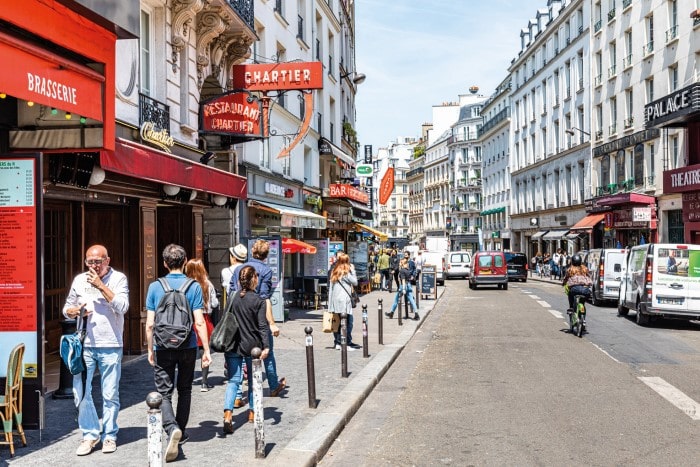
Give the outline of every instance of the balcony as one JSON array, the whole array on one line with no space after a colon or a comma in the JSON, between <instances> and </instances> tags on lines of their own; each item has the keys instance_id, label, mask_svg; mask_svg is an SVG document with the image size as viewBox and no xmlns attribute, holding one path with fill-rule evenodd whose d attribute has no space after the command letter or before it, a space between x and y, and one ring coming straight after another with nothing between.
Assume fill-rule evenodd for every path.
<instances>
[{"instance_id":1,"label":"balcony","mask_svg":"<svg viewBox=\"0 0 700 467\"><path fill-rule=\"evenodd\" d=\"M609 126L609 135L614 135L617 133L617 129L616 124L613 124Z\"/></svg>"},{"instance_id":2,"label":"balcony","mask_svg":"<svg viewBox=\"0 0 700 467\"><path fill-rule=\"evenodd\" d=\"M594 25L594 33L598 33L601 30L602 26L602 20L598 20Z\"/></svg>"},{"instance_id":3,"label":"balcony","mask_svg":"<svg viewBox=\"0 0 700 467\"><path fill-rule=\"evenodd\" d=\"M630 117L624 120L624 128L627 129L631 128L633 127L634 119L633 117Z\"/></svg>"},{"instance_id":4,"label":"balcony","mask_svg":"<svg viewBox=\"0 0 700 467\"><path fill-rule=\"evenodd\" d=\"M643 56L646 57L651 54L653 53L654 47L654 40L650 41L645 45L643 47Z\"/></svg>"},{"instance_id":5,"label":"balcony","mask_svg":"<svg viewBox=\"0 0 700 467\"><path fill-rule=\"evenodd\" d=\"M165 130L170 134L170 117L169 106L150 97L139 92L139 126L142 127L145 122L153 123L154 129L157 131Z\"/></svg>"},{"instance_id":6,"label":"balcony","mask_svg":"<svg viewBox=\"0 0 700 467\"><path fill-rule=\"evenodd\" d=\"M616 9L614 8L610 10L607 15L608 21L609 22L615 19L616 11Z\"/></svg>"},{"instance_id":7,"label":"balcony","mask_svg":"<svg viewBox=\"0 0 700 467\"><path fill-rule=\"evenodd\" d=\"M678 26L676 25L667 30L666 33L666 43L669 43L678 38Z\"/></svg>"},{"instance_id":8,"label":"balcony","mask_svg":"<svg viewBox=\"0 0 700 467\"><path fill-rule=\"evenodd\" d=\"M642 177L638 183L633 179L628 179L618 183L613 183L598 187L596 191L596 196L601 196L627 192L637 189L641 189L645 191L655 189L655 175L651 175L646 177Z\"/></svg>"},{"instance_id":9,"label":"balcony","mask_svg":"<svg viewBox=\"0 0 700 467\"><path fill-rule=\"evenodd\" d=\"M623 0L622 4L623 8L623 10L627 8L632 5L632 0Z\"/></svg>"},{"instance_id":10,"label":"balcony","mask_svg":"<svg viewBox=\"0 0 700 467\"><path fill-rule=\"evenodd\" d=\"M601 140L603 137L603 131L601 130L597 130L595 134L595 139L597 140Z\"/></svg>"},{"instance_id":11,"label":"balcony","mask_svg":"<svg viewBox=\"0 0 700 467\"><path fill-rule=\"evenodd\" d=\"M615 77L616 75L616 66L614 65L608 68L608 78L610 79Z\"/></svg>"},{"instance_id":12,"label":"balcony","mask_svg":"<svg viewBox=\"0 0 700 467\"><path fill-rule=\"evenodd\" d=\"M628 57L623 58L623 68L628 68L632 66L632 62L633 56L630 52L630 54L626 56Z\"/></svg>"},{"instance_id":13,"label":"balcony","mask_svg":"<svg viewBox=\"0 0 700 467\"><path fill-rule=\"evenodd\" d=\"M598 74L598 75L594 77L594 85L597 87L602 85L602 74Z\"/></svg>"}]
</instances>

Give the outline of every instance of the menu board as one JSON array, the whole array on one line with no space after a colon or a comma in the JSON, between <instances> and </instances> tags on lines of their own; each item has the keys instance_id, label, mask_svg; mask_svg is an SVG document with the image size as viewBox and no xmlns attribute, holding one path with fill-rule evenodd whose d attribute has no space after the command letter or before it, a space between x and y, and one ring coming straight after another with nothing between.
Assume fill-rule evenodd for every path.
<instances>
[{"instance_id":1,"label":"menu board","mask_svg":"<svg viewBox=\"0 0 700 467\"><path fill-rule=\"evenodd\" d=\"M272 307L273 318L277 321L284 321L284 312L283 289L282 285L283 271L282 246L281 237L277 236L271 236L269 237L261 237L248 239L248 244L249 258L253 258L250 254L253 246L257 240L262 239L267 241L269 245L269 253L264 263L268 265L272 272L272 287L270 299Z\"/></svg>"},{"instance_id":2,"label":"menu board","mask_svg":"<svg viewBox=\"0 0 700 467\"><path fill-rule=\"evenodd\" d=\"M327 267L329 271L331 267L334 264L336 257L337 252L344 249L344 245L342 241L330 241L329 244L327 262Z\"/></svg>"},{"instance_id":3,"label":"menu board","mask_svg":"<svg viewBox=\"0 0 700 467\"><path fill-rule=\"evenodd\" d=\"M328 239L321 239L317 240L303 240L309 244L315 246L317 250L317 254L307 254L303 255L304 269L303 268L305 278L325 278L328 273L328 263L329 241Z\"/></svg>"},{"instance_id":4,"label":"menu board","mask_svg":"<svg viewBox=\"0 0 700 467\"><path fill-rule=\"evenodd\" d=\"M36 180L38 159L28 158L0 158L0 362L7 362L11 348L20 343L25 343L24 369L26 378L38 378L37 342L38 304L38 267L37 263L38 211L36 188L40 182ZM7 369L5 364L0 364L0 377L5 377Z\"/></svg>"},{"instance_id":5,"label":"menu board","mask_svg":"<svg viewBox=\"0 0 700 467\"><path fill-rule=\"evenodd\" d=\"M350 258L350 262L354 265L356 274L358 280L369 280L368 261L369 263L369 251L367 242L347 242L347 252Z\"/></svg>"},{"instance_id":6,"label":"menu board","mask_svg":"<svg viewBox=\"0 0 700 467\"><path fill-rule=\"evenodd\" d=\"M436 272L436 267L433 265L423 265L420 276L420 292L421 296L425 296L425 298L438 300L437 299Z\"/></svg>"}]
</instances>

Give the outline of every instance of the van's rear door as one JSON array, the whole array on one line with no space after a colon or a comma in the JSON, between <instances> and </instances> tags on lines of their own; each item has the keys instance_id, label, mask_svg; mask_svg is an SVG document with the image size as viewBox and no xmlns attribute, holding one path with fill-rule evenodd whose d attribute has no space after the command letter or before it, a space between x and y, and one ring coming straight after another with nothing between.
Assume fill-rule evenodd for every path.
<instances>
[{"instance_id":1,"label":"van's rear door","mask_svg":"<svg viewBox=\"0 0 700 467\"><path fill-rule=\"evenodd\" d=\"M700 311L700 272L690 271L691 257L695 265L700 258L700 246L687 244L657 244L654 249L652 296L652 308L671 311L677 311L681 313Z\"/></svg>"},{"instance_id":2,"label":"van's rear door","mask_svg":"<svg viewBox=\"0 0 700 467\"><path fill-rule=\"evenodd\" d=\"M619 296L621 280L624 275L625 267L626 251L623 249L610 249L604 251L604 265L603 288L602 293L605 298L616 298Z\"/></svg>"}]
</instances>

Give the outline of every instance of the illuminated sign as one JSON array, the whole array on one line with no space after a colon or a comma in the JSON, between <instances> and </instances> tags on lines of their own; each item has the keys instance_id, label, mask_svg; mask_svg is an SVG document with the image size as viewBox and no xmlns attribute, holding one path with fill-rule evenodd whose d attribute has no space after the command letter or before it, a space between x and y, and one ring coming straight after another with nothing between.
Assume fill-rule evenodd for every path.
<instances>
[{"instance_id":1,"label":"illuminated sign","mask_svg":"<svg viewBox=\"0 0 700 467\"><path fill-rule=\"evenodd\" d=\"M323 88L323 71L321 62L290 62L288 63L258 64L251 64L233 65L232 73L233 88L251 91L303 90Z\"/></svg>"},{"instance_id":2,"label":"illuminated sign","mask_svg":"<svg viewBox=\"0 0 700 467\"><path fill-rule=\"evenodd\" d=\"M143 140L152 144L160 148L169 153L171 152L170 148L174 145L174 138L168 133L167 129L156 130L153 122L144 122L141 127L140 135Z\"/></svg>"},{"instance_id":3,"label":"illuminated sign","mask_svg":"<svg viewBox=\"0 0 700 467\"><path fill-rule=\"evenodd\" d=\"M230 135L248 135L261 136L261 101L245 92L235 92L213 98L202 103L200 127L200 131L204 133Z\"/></svg>"},{"instance_id":4,"label":"illuminated sign","mask_svg":"<svg viewBox=\"0 0 700 467\"><path fill-rule=\"evenodd\" d=\"M337 198L346 198L351 199L357 201L361 203L366 203L369 201L369 197L367 193L363 190L358 189L351 185L347 184L330 184L329 188L330 190L330 197Z\"/></svg>"}]
</instances>

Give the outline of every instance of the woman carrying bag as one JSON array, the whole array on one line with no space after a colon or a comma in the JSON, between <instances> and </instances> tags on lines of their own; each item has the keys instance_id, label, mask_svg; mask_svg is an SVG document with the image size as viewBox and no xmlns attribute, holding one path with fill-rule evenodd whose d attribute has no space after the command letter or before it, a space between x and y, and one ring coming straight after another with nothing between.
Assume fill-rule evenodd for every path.
<instances>
[{"instance_id":1,"label":"woman carrying bag","mask_svg":"<svg viewBox=\"0 0 700 467\"><path fill-rule=\"evenodd\" d=\"M347 319L346 329L347 333L347 344L348 350L354 350L362 347L352 342L351 332L353 327L352 298L353 287L357 286L358 282L355 272L354 266L350 263L349 256L344 253L340 253L337 257L336 262L330 277L329 302L329 310L338 314L347 313ZM341 329L334 333L334 347L337 351L341 349Z\"/></svg>"},{"instance_id":2,"label":"woman carrying bag","mask_svg":"<svg viewBox=\"0 0 700 467\"><path fill-rule=\"evenodd\" d=\"M219 303L215 287L209 279L208 274L201 259L191 259L185 265L185 272L186 276L193 279L198 282L202 289L202 292L204 304L203 313L205 320L207 329L208 337L210 337L214 327L212 316L213 310L219 306ZM208 379L209 367L201 366L201 392L207 392L213 387L208 384ZM201 343L198 334L197 336L198 353L200 359L203 352Z\"/></svg>"},{"instance_id":3,"label":"woman carrying bag","mask_svg":"<svg viewBox=\"0 0 700 467\"><path fill-rule=\"evenodd\" d=\"M237 392L243 380L243 365L244 359L249 369L252 368L251 350L257 346L263 351L259 359L264 360L268 354L270 329L266 317L266 301L255 293L258 283L258 276L253 266L245 266L240 269L239 278L240 289L229 298L232 302L228 311L235 316L238 326L238 332L232 348L224 354L227 365L229 377L224 400L224 414L223 431L228 434L233 433L232 412ZM252 371L248 371L248 390L249 412L248 421L252 423L254 416L254 410L252 392L253 383L252 378Z\"/></svg>"}]
</instances>

